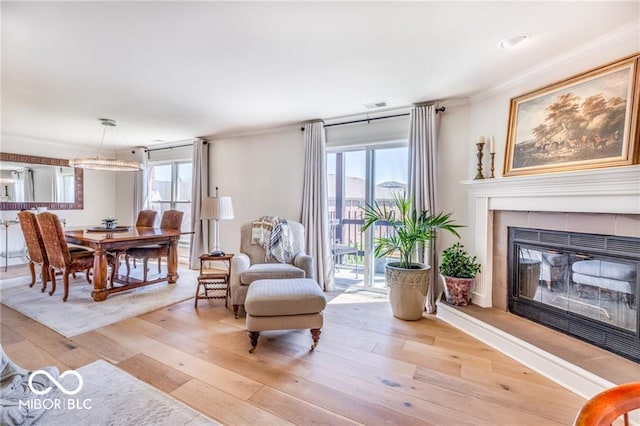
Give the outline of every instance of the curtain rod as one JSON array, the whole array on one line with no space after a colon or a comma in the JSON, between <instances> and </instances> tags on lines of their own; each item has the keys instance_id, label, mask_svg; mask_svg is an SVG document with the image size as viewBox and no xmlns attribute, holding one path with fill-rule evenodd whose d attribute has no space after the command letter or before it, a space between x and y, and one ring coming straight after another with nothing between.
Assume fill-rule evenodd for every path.
<instances>
[{"instance_id":1,"label":"curtain rod","mask_svg":"<svg viewBox=\"0 0 640 426\"><path fill-rule=\"evenodd\" d=\"M145 149L145 151L143 151L147 153L150 152L164 150L178 148L193 146L193 143L189 143L191 144L186 144L174 146L165 147L159 148L149 149ZM204 144L206 144L209 142L207 141L203 141Z\"/></svg>"},{"instance_id":2,"label":"curtain rod","mask_svg":"<svg viewBox=\"0 0 640 426\"><path fill-rule=\"evenodd\" d=\"M367 122L384 119L406 116L410 115L410 113L404 113L400 114L369 118L364 119L354 120L343 122L328 124L324 124L323 127L327 127L338 126L357 123L363 122ZM436 113L443 112L445 111L445 107L443 106L435 109ZM301 131L304 131L304 127L301 127Z\"/></svg>"}]
</instances>

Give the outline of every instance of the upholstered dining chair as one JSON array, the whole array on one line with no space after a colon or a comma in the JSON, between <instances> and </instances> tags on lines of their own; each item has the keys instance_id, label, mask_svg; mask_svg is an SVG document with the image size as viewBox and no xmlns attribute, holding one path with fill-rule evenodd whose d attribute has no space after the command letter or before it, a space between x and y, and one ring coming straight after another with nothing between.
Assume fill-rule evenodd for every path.
<instances>
[{"instance_id":1,"label":"upholstered dining chair","mask_svg":"<svg viewBox=\"0 0 640 426\"><path fill-rule=\"evenodd\" d=\"M305 239L304 226L298 222L287 220L289 230L291 246L291 252L289 257L280 262L273 257L267 259L265 248L253 241L252 234L253 222L242 224L240 230L240 252L231 259L230 290L234 314L237 319L240 306L244 306L247 293L252 282L263 279L270 279L315 278L313 258L305 253Z\"/></svg>"},{"instance_id":2,"label":"upholstered dining chair","mask_svg":"<svg viewBox=\"0 0 640 426\"><path fill-rule=\"evenodd\" d=\"M157 211L153 210L142 210L138 213L135 226L138 227L153 227L157 216ZM116 266L112 269L111 278L111 285L113 285L113 281L116 273L119 268L120 264L120 258L124 255L126 255L126 250L118 251L111 253L115 259L114 261ZM134 267L136 266L134 257Z\"/></svg>"},{"instance_id":3,"label":"upholstered dining chair","mask_svg":"<svg viewBox=\"0 0 640 426\"><path fill-rule=\"evenodd\" d=\"M153 227L157 216L157 211L151 210L141 210L138 214L135 226L138 227Z\"/></svg>"},{"instance_id":4,"label":"upholstered dining chair","mask_svg":"<svg viewBox=\"0 0 640 426\"><path fill-rule=\"evenodd\" d=\"M36 218L36 214L25 209L17 214L18 218L26 244L29 260L29 267L32 279L29 286L33 287L36 281L35 265L37 264L41 266L42 293L46 290L47 283L49 279L49 265L42 236L39 230Z\"/></svg>"},{"instance_id":5,"label":"upholstered dining chair","mask_svg":"<svg viewBox=\"0 0 640 426\"><path fill-rule=\"evenodd\" d=\"M59 219L55 214L48 212L41 212L36 217L37 221L44 245L49 265L49 277L52 283L52 288L48 295L53 295L56 289L56 270L61 271L63 280L64 289L63 302L67 301L69 290L69 275L78 272L85 272L87 283L91 283L90 275L90 271L93 266L94 256L94 252L86 250L71 252L65 239L61 223ZM112 257L109 257L109 263L112 264Z\"/></svg>"},{"instance_id":6,"label":"upholstered dining chair","mask_svg":"<svg viewBox=\"0 0 640 426\"><path fill-rule=\"evenodd\" d=\"M49 263L44 243L38 224L35 213L27 210L23 210L17 214L21 228L26 244L29 261L29 267L32 279L30 286L32 288L36 281L35 264L41 265L41 274L42 286L41 291L45 293L47 284L49 280ZM69 246L69 251L74 252L87 251L92 253L92 250L85 247Z\"/></svg>"},{"instance_id":7,"label":"upholstered dining chair","mask_svg":"<svg viewBox=\"0 0 640 426\"><path fill-rule=\"evenodd\" d=\"M574 421L574 426L600 426L616 424L624 424L626 426L637 423L638 418L630 419L630 414L633 410L636 416L640 416L640 412L636 411L640 408L640 382L632 382L612 387L601 392L587 401L578 413Z\"/></svg>"},{"instance_id":8,"label":"upholstered dining chair","mask_svg":"<svg viewBox=\"0 0 640 426\"><path fill-rule=\"evenodd\" d=\"M147 246L131 248L126 251L125 260L127 271L127 278L130 274L130 265L129 261L132 259L143 259L143 281L147 281L148 271L148 260L152 258L158 259L158 273L161 273L161 257L168 257L168 245L154 245L152 246ZM181 229L184 212L176 210L168 210L163 213L161 220L160 228L179 230Z\"/></svg>"}]
</instances>

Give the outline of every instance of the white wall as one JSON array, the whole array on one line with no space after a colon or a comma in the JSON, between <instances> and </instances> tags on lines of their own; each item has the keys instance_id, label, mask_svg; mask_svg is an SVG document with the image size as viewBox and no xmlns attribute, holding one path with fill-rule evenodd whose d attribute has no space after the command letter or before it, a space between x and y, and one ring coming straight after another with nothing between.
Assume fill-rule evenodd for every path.
<instances>
[{"instance_id":1,"label":"white wall","mask_svg":"<svg viewBox=\"0 0 640 426\"><path fill-rule=\"evenodd\" d=\"M219 195L232 197L235 219L220 222L220 245L224 251L237 253L239 249L239 230L241 225L265 215L279 216L296 221L301 220L302 186L304 163L304 139L299 124L250 134L217 138L212 136L205 138L211 141L210 154L210 195L215 195L215 187L219 186ZM214 236L211 230L211 242ZM213 231L213 223L209 227Z\"/></svg>"},{"instance_id":2,"label":"white wall","mask_svg":"<svg viewBox=\"0 0 640 426\"><path fill-rule=\"evenodd\" d=\"M469 105L465 102L444 102L446 111L441 113L438 146L437 174L438 178L437 197L437 205L440 212L452 213L452 218L459 224L464 226L459 232L461 236L461 242L466 245L469 237L474 231L468 227L471 225L466 206L467 197L466 190L459 182L468 179L470 172L467 157L472 145L469 135ZM438 241L439 252L457 241L456 237L446 232L442 232Z\"/></svg>"}]
</instances>

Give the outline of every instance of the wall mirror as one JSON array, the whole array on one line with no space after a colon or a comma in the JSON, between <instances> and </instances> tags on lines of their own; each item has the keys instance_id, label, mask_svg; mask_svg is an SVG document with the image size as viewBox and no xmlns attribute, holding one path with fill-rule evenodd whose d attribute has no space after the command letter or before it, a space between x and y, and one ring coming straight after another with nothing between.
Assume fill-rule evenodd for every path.
<instances>
[{"instance_id":1,"label":"wall mirror","mask_svg":"<svg viewBox=\"0 0 640 426\"><path fill-rule=\"evenodd\" d=\"M53 210L83 209L83 169L69 167L68 160L8 153L0 153L0 210L18 210L42 207Z\"/></svg>"}]
</instances>

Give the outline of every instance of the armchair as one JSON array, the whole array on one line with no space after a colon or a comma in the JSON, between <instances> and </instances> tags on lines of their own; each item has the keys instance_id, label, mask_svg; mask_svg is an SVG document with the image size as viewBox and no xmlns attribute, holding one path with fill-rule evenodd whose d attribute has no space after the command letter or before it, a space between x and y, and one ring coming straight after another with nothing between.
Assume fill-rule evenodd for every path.
<instances>
[{"instance_id":1,"label":"armchair","mask_svg":"<svg viewBox=\"0 0 640 426\"><path fill-rule=\"evenodd\" d=\"M266 251L260 244L252 244L252 222L241 225L240 253L236 254L231 260L230 289L234 314L237 319L239 307L244 304L249 286L252 282L263 279L315 278L313 258L305 253L305 240L304 227L299 222L287 221L289 228L292 248L291 255L284 263L280 263L274 258L266 259Z\"/></svg>"}]
</instances>

